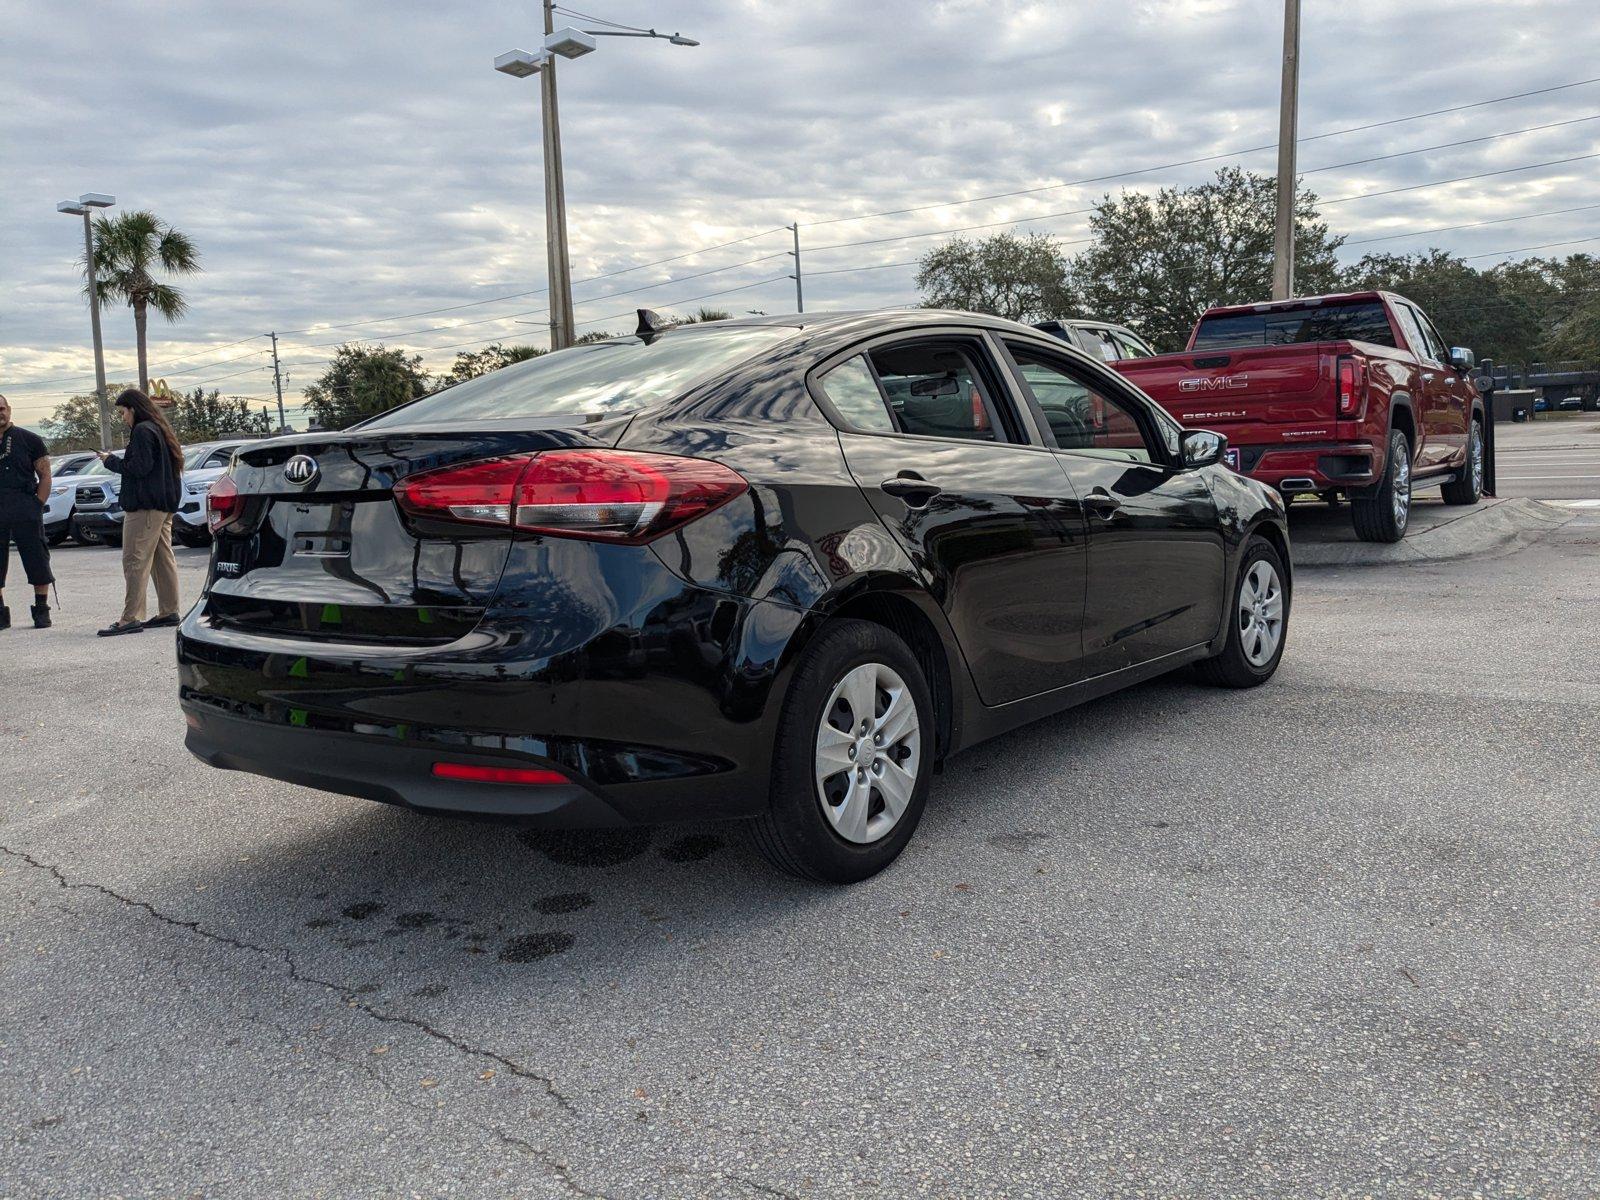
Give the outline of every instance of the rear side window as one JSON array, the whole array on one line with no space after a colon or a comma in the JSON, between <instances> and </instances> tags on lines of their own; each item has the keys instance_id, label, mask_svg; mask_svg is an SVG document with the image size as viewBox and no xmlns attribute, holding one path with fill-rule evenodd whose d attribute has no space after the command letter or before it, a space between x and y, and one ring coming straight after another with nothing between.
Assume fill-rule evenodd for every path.
<instances>
[{"instance_id":1,"label":"rear side window","mask_svg":"<svg viewBox=\"0 0 1600 1200\"><path fill-rule=\"evenodd\" d=\"M1155 352L1141 340L1129 333L1122 331L1114 331L1112 335L1121 351L1121 357L1128 359L1152 356Z\"/></svg>"},{"instance_id":2,"label":"rear side window","mask_svg":"<svg viewBox=\"0 0 1600 1200\"><path fill-rule=\"evenodd\" d=\"M638 338L622 338L572 347L509 366L441 391L365 423L362 429L381 429L422 423L577 415L602 415L630 411L675 399L701 380L770 348L796 333L789 327L717 325L668 332L647 342Z\"/></svg>"},{"instance_id":3,"label":"rear side window","mask_svg":"<svg viewBox=\"0 0 1600 1200\"><path fill-rule=\"evenodd\" d=\"M1199 350L1351 340L1393 347L1395 341L1385 308L1379 300L1349 304L1291 307L1262 312L1234 313L1202 318L1191 350Z\"/></svg>"},{"instance_id":4,"label":"rear side window","mask_svg":"<svg viewBox=\"0 0 1600 1200\"><path fill-rule=\"evenodd\" d=\"M1006 441L986 382L972 354L964 344L924 342L873 350L870 357L900 431L909 434L986 441Z\"/></svg>"},{"instance_id":5,"label":"rear side window","mask_svg":"<svg viewBox=\"0 0 1600 1200\"><path fill-rule=\"evenodd\" d=\"M858 355L831 369L818 382L834 407L846 422L858 429L891 433L895 427L882 393L864 356Z\"/></svg>"}]
</instances>

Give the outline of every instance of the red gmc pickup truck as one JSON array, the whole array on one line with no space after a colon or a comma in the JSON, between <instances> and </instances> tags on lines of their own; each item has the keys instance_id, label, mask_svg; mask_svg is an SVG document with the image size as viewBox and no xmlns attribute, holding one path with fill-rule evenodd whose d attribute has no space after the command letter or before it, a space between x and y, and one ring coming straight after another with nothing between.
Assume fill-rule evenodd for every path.
<instances>
[{"instance_id":1,"label":"red gmc pickup truck","mask_svg":"<svg viewBox=\"0 0 1600 1200\"><path fill-rule=\"evenodd\" d=\"M1349 497L1355 530L1365 541L1396 542L1406 533L1413 489L1441 484L1444 502L1469 506L1481 498L1483 475L1483 403L1470 375L1475 362L1470 349L1448 348L1427 316L1405 298L1385 292L1361 292L1210 309L1200 318L1183 353L1117 361L1111 364L1186 426L1213 429L1229 438L1229 466L1288 495L1306 492Z\"/></svg>"}]
</instances>

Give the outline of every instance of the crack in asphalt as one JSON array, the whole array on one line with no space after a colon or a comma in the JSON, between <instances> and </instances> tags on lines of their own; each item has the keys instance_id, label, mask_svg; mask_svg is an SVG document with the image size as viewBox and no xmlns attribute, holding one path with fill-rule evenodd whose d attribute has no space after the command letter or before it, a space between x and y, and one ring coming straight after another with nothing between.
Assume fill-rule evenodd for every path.
<instances>
[{"instance_id":1,"label":"crack in asphalt","mask_svg":"<svg viewBox=\"0 0 1600 1200\"><path fill-rule=\"evenodd\" d=\"M302 1036L259 1014L243 1012L244 1019L272 1030L291 1046L304 1045L312 1053L357 1070L364 1074L395 1103L431 1119L438 1118L439 1112L403 1094L385 1078L382 1071L367 1059L342 1054L309 1035ZM617 1200L612 1195L585 1187L574 1178L568 1165L552 1153L510 1132L493 1122L478 1120L454 1108L445 1114L446 1119L463 1122L541 1163L573 1194L594 1200Z\"/></svg>"},{"instance_id":2,"label":"crack in asphalt","mask_svg":"<svg viewBox=\"0 0 1600 1200\"><path fill-rule=\"evenodd\" d=\"M206 928L198 921L183 920L161 911L146 901L125 895L102 884L71 879L57 865L41 861L24 851L0 845L0 852L50 875L62 889L89 891L141 912L168 926L184 930L212 942L281 962L290 979L334 993L350 1008L380 1022L410 1027L466 1055L486 1059L505 1067L513 1076L541 1084L548 1099L568 1114L576 1115L576 1108L556 1086L553 1079L529 1069L498 1052L476 1047L413 1016L386 1012L358 999L352 988L301 971L287 947L267 947ZM462 1118L501 1141L525 1153L545 1165L573 1194L595 1200L616 1200L615 1196L588 1188L575 1178L566 1162L534 1144L493 1124ZM782 1200L801 1200L795 1194L744 1176L724 1171L714 1173L684 1170L683 1174L706 1179L727 1179L762 1195L774 1196ZM418 1107L403 1098L367 1063L356 1064L318 1045L313 1051L363 1069L388 1093L409 1107ZM258 1015L248 1018L289 1037L288 1031Z\"/></svg>"},{"instance_id":3,"label":"crack in asphalt","mask_svg":"<svg viewBox=\"0 0 1600 1200\"><path fill-rule=\"evenodd\" d=\"M213 942L280 961L292 980L333 992L348 1006L379 1022L408 1026L466 1055L486 1059L502 1066L517 1077L541 1084L548 1098L566 1113L575 1114L576 1109L551 1078L530 1069L500 1053L472 1045L418 1018L405 1014L387 1012L358 999L353 989L333 981L307 974L300 969L287 948L272 948L245 941L204 927L200 922L182 920L161 911L145 901L124 895L101 884L70 879L57 865L43 862L22 851L0 845L0 852L50 874L62 889L93 891L127 907L140 910L166 925L188 931Z\"/></svg>"}]
</instances>

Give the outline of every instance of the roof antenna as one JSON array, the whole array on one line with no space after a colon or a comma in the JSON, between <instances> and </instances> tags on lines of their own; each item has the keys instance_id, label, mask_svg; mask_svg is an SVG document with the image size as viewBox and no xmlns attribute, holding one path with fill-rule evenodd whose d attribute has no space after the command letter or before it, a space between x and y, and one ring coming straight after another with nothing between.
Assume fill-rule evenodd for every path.
<instances>
[{"instance_id":1,"label":"roof antenna","mask_svg":"<svg viewBox=\"0 0 1600 1200\"><path fill-rule=\"evenodd\" d=\"M674 322L656 311L640 307L637 311L638 323L635 334L648 344L655 337L673 326Z\"/></svg>"}]
</instances>

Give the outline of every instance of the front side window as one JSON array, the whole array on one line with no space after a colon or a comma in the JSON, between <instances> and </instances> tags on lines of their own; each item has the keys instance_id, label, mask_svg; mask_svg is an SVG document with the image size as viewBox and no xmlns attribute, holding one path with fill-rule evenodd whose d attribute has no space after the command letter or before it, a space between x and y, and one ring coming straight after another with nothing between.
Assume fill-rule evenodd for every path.
<instances>
[{"instance_id":1,"label":"front side window","mask_svg":"<svg viewBox=\"0 0 1600 1200\"><path fill-rule=\"evenodd\" d=\"M363 424L362 429L385 429L421 423L563 416L602 416L631 411L676 399L698 382L795 336L794 328L778 326L744 326L716 324L671 331L648 340L630 337L586 344L536 357L445 389Z\"/></svg>"},{"instance_id":2,"label":"front side window","mask_svg":"<svg viewBox=\"0 0 1600 1200\"><path fill-rule=\"evenodd\" d=\"M858 355L829 370L818 382L835 409L848 424L859 429L881 432L892 432L895 427L882 393L864 356Z\"/></svg>"},{"instance_id":3,"label":"front side window","mask_svg":"<svg viewBox=\"0 0 1600 1200\"><path fill-rule=\"evenodd\" d=\"M1395 311L1404 335L1414 354L1419 358L1438 360L1430 344L1417 313L1408 304L1396 304Z\"/></svg>"},{"instance_id":4,"label":"front side window","mask_svg":"<svg viewBox=\"0 0 1600 1200\"><path fill-rule=\"evenodd\" d=\"M1007 441L972 350L964 344L923 342L905 346L883 347L869 353L899 430L908 434L987 441Z\"/></svg>"},{"instance_id":5,"label":"front side window","mask_svg":"<svg viewBox=\"0 0 1600 1200\"><path fill-rule=\"evenodd\" d=\"M1122 461L1151 463L1157 458L1129 401L1080 377L1062 364L1020 344L1007 343L1021 374L1032 393L1060 449L1081 452Z\"/></svg>"},{"instance_id":6,"label":"front side window","mask_svg":"<svg viewBox=\"0 0 1600 1200\"><path fill-rule=\"evenodd\" d=\"M1190 351L1351 340L1393 347L1395 343L1387 312L1381 300L1340 304L1299 305L1257 312L1229 313L1202 318Z\"/></svg>"}]
</instances>

